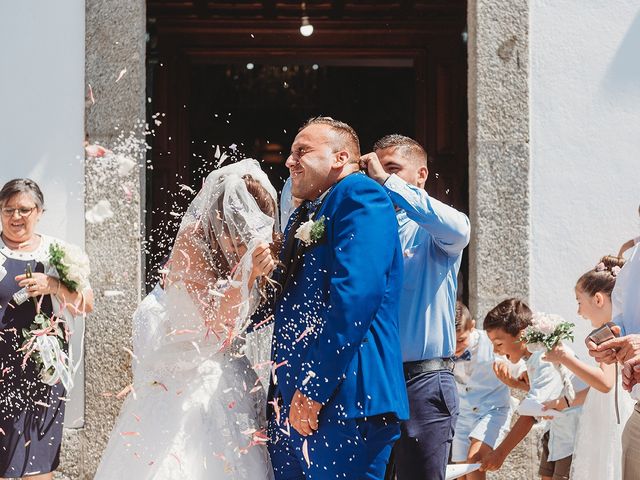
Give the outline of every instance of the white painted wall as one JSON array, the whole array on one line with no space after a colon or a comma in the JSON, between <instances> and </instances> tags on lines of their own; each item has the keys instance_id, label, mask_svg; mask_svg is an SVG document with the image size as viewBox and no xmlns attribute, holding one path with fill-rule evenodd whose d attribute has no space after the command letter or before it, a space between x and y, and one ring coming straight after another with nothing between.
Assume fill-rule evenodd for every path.
<instances>
[{"instance_id":1,"label":"white painted wall","mask_svg":"<svg viewBox=\"0 0 640 480\"><path fill-rule=\"evenodd\" d=\"M39 184L45 196L46 211L38 228L41 232L62 238L84 247L84 168L83 163L84 113L85 9L84 0L66 0L60 3L47 0L1 0L0 8L0 185L15 177L30 177ZM74 394L67 408L66 425L77 424L83 413L83 395ZM81 377L76 380L77 385L84 385Z\"/></svg>"},{"instance_id":2,"label":"white painted wall","mask_svg":"<svg viewBox=\"0 0 640 480\"><path fill-rule=\"evenodd\" d=\"M616 254L622 242L640 234L639 208L640 195L640 0L618 0L607 2L596 0L532 0L530 17L532 196L531 300L535 309L560 314L578 324L576 348L581 356L587 355L582 341L590 329L589 323L577 316L573 287L579 276L597 263L601 255Z\"/></svg>"}]
</instances>

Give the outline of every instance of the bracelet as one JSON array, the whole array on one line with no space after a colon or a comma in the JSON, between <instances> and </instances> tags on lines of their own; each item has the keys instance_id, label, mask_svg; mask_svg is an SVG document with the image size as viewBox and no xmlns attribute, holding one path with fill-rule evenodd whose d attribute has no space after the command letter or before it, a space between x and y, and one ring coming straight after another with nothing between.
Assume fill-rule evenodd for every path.
<instances>
[{"instance_id":1,"label":"bracelet","mask_svg":"<svg viewBox=\"0 0 640 480\"><path fill-rule=\"evenodd\" d=\"M567 395L563 396L564 399L567 405L567 408L570 408L571 406L569 401L567 397L565 396Z\"/></svg>"}]
</instances>

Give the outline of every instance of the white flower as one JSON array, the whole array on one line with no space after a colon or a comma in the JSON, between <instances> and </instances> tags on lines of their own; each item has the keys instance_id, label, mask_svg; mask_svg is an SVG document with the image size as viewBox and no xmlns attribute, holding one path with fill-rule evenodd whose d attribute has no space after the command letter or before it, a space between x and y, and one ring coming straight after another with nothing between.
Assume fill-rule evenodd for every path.
<instances>
[{"instance_id":1,"label":"white flower","mask_svg":"<svg viewBox=\"0 0 640 480\"><path fill-rule=\"evenodd\" d=\"M62 262L67 268L67 278L72 281L77 282L79 292L88 286L88 280L90 273L90 264L87 255L77 246L68 244L63 247L64 255Z\"/></svg>"},{"instance_id":2,"label":"white flower","mask_svg":"<svg viewBox=\"0 0 640 480\"><path fill-rule=\"evenodd\" d=\"M550 335L554 333L558 325L564 321L560 316L552 314L538 313L533 313L532 323L535 329L544 335Z\"/></svg>"},{"instance_id":3,"label":"white flower","mask_svg":"<svg viewBox=\"0 0 640 480\"><path fill-rule=\"evenodd\" d=\"M298 229L296 230L295 237L300 240L306 245L310 245L312 243L311 236L311 232L315 222L311 218L306 222L302 223Z\"/></svg>"}]
</instances>

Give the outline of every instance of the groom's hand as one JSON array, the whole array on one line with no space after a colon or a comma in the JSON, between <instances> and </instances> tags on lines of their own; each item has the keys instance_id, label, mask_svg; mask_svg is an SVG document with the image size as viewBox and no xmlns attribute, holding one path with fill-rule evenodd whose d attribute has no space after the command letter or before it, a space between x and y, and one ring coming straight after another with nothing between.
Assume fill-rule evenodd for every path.
<instances>
[{"instance_id":1,"label":"groom's hand","mask_svg":"<svg viewBox=\"0 0 640 480\"><path fill-rule=\"evenodd\" d=\"M300 435L305 436L313 434L318 428L318 415L323 405L304 396L299 390L296 390L291 403L289 418L289 423Z\"/></svg>"},{"instance_id":2,"label":"groom's hand","mask_svg":"<svg viewBox=\"0 0 640 480\"><path fill-rule=\"evenodd\" d=\"M366 171L368 176L380 184L384 184L387 179L390 175L385 171L376 153L373 152L366 154L360 158L360 168Z\"/></svg>"}]
</instances>

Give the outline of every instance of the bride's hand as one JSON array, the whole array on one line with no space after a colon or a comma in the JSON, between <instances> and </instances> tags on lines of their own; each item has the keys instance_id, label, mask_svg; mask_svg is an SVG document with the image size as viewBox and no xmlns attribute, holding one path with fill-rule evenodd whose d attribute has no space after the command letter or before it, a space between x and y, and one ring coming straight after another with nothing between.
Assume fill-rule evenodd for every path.
<instances>
[{"instance_id":1,"label":"bride's hand","mask_svg":"<svg viewBox=\"0 0 640 480\"><path fill-rule=\"evenodd\" d=\"M253 253L252 258L253 269L251 275L254 280L261 276L269 276L274 270L276 263L273 257L268 243L262 243L257 246Z\"/></svg>"}]
</instances>

